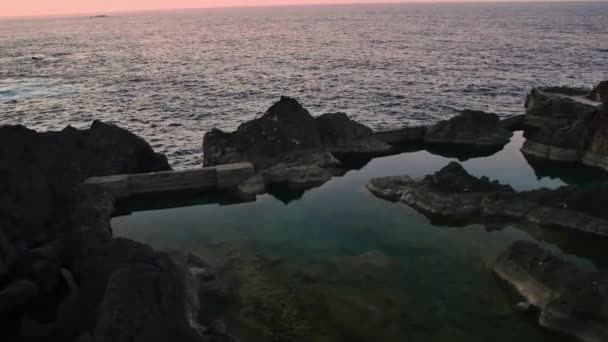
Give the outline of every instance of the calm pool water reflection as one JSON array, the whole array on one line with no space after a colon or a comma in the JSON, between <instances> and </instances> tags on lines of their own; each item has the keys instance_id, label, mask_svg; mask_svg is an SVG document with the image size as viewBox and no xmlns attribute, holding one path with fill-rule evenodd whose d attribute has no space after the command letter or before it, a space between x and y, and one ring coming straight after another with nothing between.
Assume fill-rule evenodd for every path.
<instances>
[{"instance_id":1,"label":"calm pool water reflection","mask_svg":"<svg viewBox=\"0 0 608 342\"><path fill-rule=\"evenodd\" d=\"M388 203L372 196L363 186L373 177L396 175L422 176L436 171L453 160L422 151L375 159L360 170L352 171L304 194L301 198L286 204L269 195L259 196L256 202L233 205L205 204L210 199L202 196L192 198L186 207L150 210L150 200L131 203L132 214L114 218L112 222L115 235L142 241L162 250L191 250L216 259L230 259L233 276L241 280L236 295L238 304L229 311L233 321L242 325L242 333L251 340L370 341L570 341L536 327L533 318L520 317L512 309L512 293L492 275L490 268L499 253L517 239L533 239L587 268L608 265L592 240L560 232L509 226L495 230L479 226L456 228L432 226L426 218L404 205ZM521 133L516 133L510 144L493 156L468 160L462 163L469 172L479 176L484 175L522 190L544 187L554 188L579 179L584 182L595 181L597 173L583 174L578 178L570 172L563 179L538 176L519 151L523 140ZM559 176L561 170L557 169L548 174Z\"/></svg>"}]
</instances>

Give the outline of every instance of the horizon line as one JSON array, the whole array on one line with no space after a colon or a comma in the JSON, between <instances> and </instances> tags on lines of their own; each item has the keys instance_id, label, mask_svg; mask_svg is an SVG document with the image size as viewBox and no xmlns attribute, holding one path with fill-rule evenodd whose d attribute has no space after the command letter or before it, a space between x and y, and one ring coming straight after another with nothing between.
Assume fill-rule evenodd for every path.
<instances>
[{"instance_id":1,"label":"horizon line","mask_svg":"<svg viewBox=\"0 0 608 342\"><path fill-rule=\"evenodd\" d=\"M414 0L386 0L381 2L332 3L307 3L259 5L236 5L200 6L186 7L164 8L157 8L134 10L119 10L86 12L76 12L53 14L23 15L11 15L5 16L0 14L0 19L22 19L45 18L54 18L84 16L137 13L158 12L188 10L219 9L260 8L291 7L333 6L381 5L400 4L423 4L434 5L449 4L453 5L464 4L521 3L564 3L594 2L602 3L606 1L602 0L492 0L488 1L480 0L464 0L450 1L440 0L436 1Z\"/></svg>"}]
</instances>

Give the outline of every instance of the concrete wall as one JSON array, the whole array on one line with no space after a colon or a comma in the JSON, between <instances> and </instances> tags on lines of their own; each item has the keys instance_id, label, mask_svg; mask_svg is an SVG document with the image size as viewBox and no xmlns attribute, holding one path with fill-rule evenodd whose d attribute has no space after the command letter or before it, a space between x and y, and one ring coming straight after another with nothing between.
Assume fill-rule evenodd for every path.
<instances>
[{"instance_id":1,"label":"concrete wall","mask_svg":"<svg viewBox=\"0 0 608 342\"><path fill-rule=\"evenodd\" d=\"M85 184L100 187L111 193L118 199L126 199L133 195L152 194L197 190L214 189L229 189L236 188L239 184L253 176L255 172L253 165L250 163L237 163L197 169L169 171L135 174L115 175L100 177L93 177L86 180Z\"/></svg>"}]
</instances>

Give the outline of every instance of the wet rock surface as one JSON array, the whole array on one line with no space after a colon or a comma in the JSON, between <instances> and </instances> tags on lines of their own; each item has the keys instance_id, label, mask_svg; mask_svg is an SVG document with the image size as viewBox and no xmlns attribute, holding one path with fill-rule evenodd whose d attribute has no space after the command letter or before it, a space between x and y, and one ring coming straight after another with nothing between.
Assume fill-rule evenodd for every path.
<instances>
[{"instance_id":1,"label":"wet rock surface","mask_svg":"<svg viewBox=\"0 0 608 342\"><path fill-rule=\"evenodd\" d=\"M606 203L603 199L608 193L608 185L602 184L587 187L565 186L554 190L544 189L516 192L510 187L484 177L479 178L472 176L458 163L452 162L437 172L422 179L413 179L408 176L388 177L373 179L367 184L367 189L377 196L386 200L403 202L424 214L437 224L450 225L461 225L488 221L519 222L529 222L545 227L558 228L596 235L608 236L608 221Z\"/></svg>"},{"instance_id":2,"label":"wet rock surface","mask_svg":"<svg viewBox=\"0 0 608 342\"><path fill-rule=\"evenodd\" d=\"M608 329L606 324L608 320L608 275L605 271L597 272L584 271L532 242L526 241L517 241L500 256L493 268L495 273L501 278L510 284L531 304L540 309L539 324L545 327L573 335L583 341L590 342L606 341L608 337Z\"/></svg>"},{"instance_id":3,"label":"wet rock surface","mask_svg":"<svg viewBox=\"0 0 608 342\"><path fill-rule=\"evenodd\" d=\"M533 89L526 100L525 133L526 141L521 151L529 158L562 162L579 163L608 170L607 156L608 108L602 104L606 83L602 82L592 91L576 88L558 87Z\"/></svg>"}]
</instances>

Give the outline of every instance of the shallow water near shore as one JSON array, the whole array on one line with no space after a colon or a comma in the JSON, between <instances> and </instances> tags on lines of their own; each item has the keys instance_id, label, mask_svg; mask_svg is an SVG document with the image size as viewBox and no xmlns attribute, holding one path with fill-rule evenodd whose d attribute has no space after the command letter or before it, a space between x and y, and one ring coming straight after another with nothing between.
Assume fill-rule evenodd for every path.
<instances>
[{"instance_id":1,"label":"shallow water near shore","mask_svg":"<svg viewBox=\"0 0 608 342\"><path fill-rule=\"evenodd\" d=\"M375 198L363 186L373 177L404 174L419 176L434 172L452 160L422 151L375 159L361 169L350 172L304 194L301 198L285 203L269 195L259 196L256 202L231 205L218 205L212 196L199 196L164 198L165 206L182 206L159 210L163 203L149 199L130 202L131 215L115 217L112 222L115 235L142 241L162 250L186 250L201 253L216 265L225 266L226 275L236 280L233 304L223 308L228 325L249 340L360 341L570 341L569 338L546 331L536 326L534 318L518 316L513 309L516 299L508 288L493 276L490 268L499 253L515 240L534 239L587 269L608 264L597 247L580 236L528 227L485 227L477 225L457 228L432 226L427 219L403 204L394 204ZM560 178L538 177L518 150L524 140L518 131L506 148L492 156L462 162L466 169L477 176L486 175L521 190L543 187L553 188L565 184ZM570 174L564 179L593 182L596 174L580 172L578 178Z\"/></svg>"}]
</instances>

